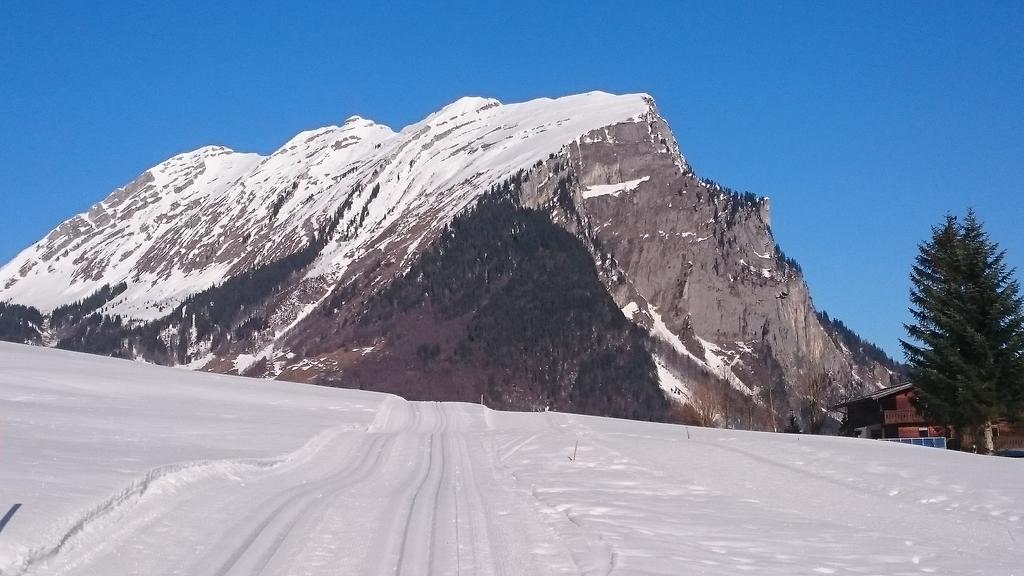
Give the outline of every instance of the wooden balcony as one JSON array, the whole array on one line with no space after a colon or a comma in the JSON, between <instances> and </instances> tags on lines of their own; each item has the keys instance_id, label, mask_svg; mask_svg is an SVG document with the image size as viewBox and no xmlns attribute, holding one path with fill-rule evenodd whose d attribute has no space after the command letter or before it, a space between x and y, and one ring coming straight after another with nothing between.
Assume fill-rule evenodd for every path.
<instances>
[{"instance_id":1,"label":"wooden balcony","mask_svg":"<svg viewBox=\"0 0 1024 576\"><path fill-rule=\"evenodd\" d=\"M883 414L885 424L920 424L925 423L923 419L915 409L903 409L899 410L885 410Z\"/></svg>"},{"instance_id":2,"label":"wooden balcony","mask_svg":"<svg viewBox=\"0 0 1024 576\"><path fill-rule=\"evenodd\" d=\"M996 450L1024 450L1024 436L1013 436L1015 437L1001 436L995 438L994 442Z\"/></svg>"}]
</instances>

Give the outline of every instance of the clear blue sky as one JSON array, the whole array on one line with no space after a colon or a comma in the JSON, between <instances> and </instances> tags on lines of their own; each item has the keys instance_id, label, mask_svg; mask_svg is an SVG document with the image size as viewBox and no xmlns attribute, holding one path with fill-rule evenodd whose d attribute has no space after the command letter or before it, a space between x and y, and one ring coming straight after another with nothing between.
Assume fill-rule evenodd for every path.
<instances>
[{"instance_id":1,"label":"clear blue sky","mask_svg":"<svg viewBox=\"0 0 1024 576\"><path fill-rule=\"evenodd\" d=\"M908 270L918 244L945 212L975 206L1016 267L1024 269L1024 200L1024 2L706 2L465 2L325 2L313 7L290 2L38 2L1 0L0 13L0 261L5 261L59 223L169 156L210 143L267 154L300 130L340 122L354 113L400 128L462 95L491 96L506 102L592 90L652 93L697 172L734 188L772 197L776 239L803 266L816 304L894 354L907 316Z\"/></svg>"}]
</instances>

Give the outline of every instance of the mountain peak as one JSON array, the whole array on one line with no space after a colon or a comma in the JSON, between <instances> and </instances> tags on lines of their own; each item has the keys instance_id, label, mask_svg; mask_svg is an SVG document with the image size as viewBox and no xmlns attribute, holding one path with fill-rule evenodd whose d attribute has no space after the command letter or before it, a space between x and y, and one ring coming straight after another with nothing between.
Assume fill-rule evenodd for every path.
<instances>
[{"instance_id":1,"label":"mountain peak","mask_svg":"<svg viewBox=\"0 0 1024 576\"><path fill-rule=\"evenodd\" d=\"M438 116L443 117L453 115L461 115L469 113L477 113L492 108L501 106L502 104L499 100L492 98L469 96L464 96L445 106L438 112Z\"/></svg>"},{"instance_id":2,"label":"mountain peak","mask_svg":"<svg viewBox=\"0 0 1024 576\"><path fill-rule=\"evenodd\" d=\"M184 163L190 163L204 160L213 157L233 154L237 153L230 148L219 145L207 145L190 151L180 153L173 156L153 167L153 169L158 169L164 166L173 165L180 165Z\"/></svg>"},{"instance_id":3,"label":"mountain peak","mask_svg":"<svg viewBox=\"0 0 1024 576\"><path fill-rule=\"evenodd\" d=\"M384 125L379 124L371 119L356 115L352 115L345 119L341 128L350 129L381 127Z\"/></svg>"}]
</instances>

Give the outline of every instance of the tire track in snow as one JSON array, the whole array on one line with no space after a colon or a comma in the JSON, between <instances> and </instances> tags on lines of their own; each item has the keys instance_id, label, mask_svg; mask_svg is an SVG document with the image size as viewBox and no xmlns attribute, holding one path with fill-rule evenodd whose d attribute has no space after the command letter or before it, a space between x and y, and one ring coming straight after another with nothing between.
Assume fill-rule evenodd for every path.
<instances>
[{"instance_id":1,"label":"tire track in snow","mask_svg":"<svg viewBox=\"0 0 1024 576\"><path fill-rule=\"evenodd\" d=\"M263 519L249 517L241 521L236 527L241 530L254 525L230 555L213 574L217 576L226 576L230 574L258 574L262 573L298 523L308 518L313 508L331 499L341 492L369 478L374 470L378 468L394 439L393 435L375 435L370 442L363 443L363 448L356 459L332 476L314 483L304 484L292 488L274 497L271 501L260 506L261 511L256 513ZM272 509L269 513L263 512L268 506Z\"/></svg>"},{"instance_id":2,"label":"tire track in snow","mask_svg":"<svg viewBox=\"0 0 1024 576\"><path fill-rule=\"evenodd\" d=\"M472 424L472 418L461 405L411 403L420 414L416 431L422 438L409 459L416 458L415 468L399 486L391 501L398 501L397 511L383 511L360 574L407 576L438 575L483 575L512 576L553 572L570 573L577 571L568 550L555 543L557 535L535 508L528 492L511 488L511 479L499 478L495 466L498 455L488 451L478 435L463 429ZM536 558L539 549L544 560Z\"/></svg>"},{"instance_id":3,"label":"tire track in snow","mask_svg":"<svg viewBox=\"0 0 1024 576\"><path fill-rule=\"evenodd\" d=\"M461 562L459 555L461 534L457 534L460 512L455 489L455 473L453 455L451 421L459 417L448 413L449 406L432 402L410 402L416 415L416 426L411 432L421 437L411 456L416 459L416 467L391 500L398 502L396 511L384 511L368 550L365 565L359 574L419 575L459 572Z\"/></svg>"},{"instance_id":4,"label":"tire track in snow","mask_svg":"<svg viewBox=\"0 0 1024 576\"><path fill-rule=\"evenodd\" d=\"M439 496L442 484L446 457L443 435L447 425L447 417L442 405L435 403L436 417L436 424L429 437L428 464L426 471L413 493L398 548L397 567L397 575L422 574L422 569L425 565L430 573L434 573L434 553L437 546L437 521L439 502ZM410 541L410 535L415 528L419 529L415 538ZM426 542L426 550L422 549Z\"/></svg>"},{"instance_id":5,"label":"tire track in snow","mask_svg":"<svg viewBox=\"0 0 1024 576\"><path fill-rule=\"evenodd\" d=\"M365 433L352 426L340 426L317 434L301 448L285 456L261 460L221 461L183 465L188 474L182 481L179 473L165 474L139 488L148 497L142 502L138 494L130 501L114 507L102 524L92 521L78 531L88 536L72 555L62 554L56 567L45 565L48 574L55 568L59 574L97 571L97 565L123 564L121 557L136 541L159 541L159 533L168 526L194 524L200 528L194 541L213 551L190 560L191 547L181 549L180 557L167 567L184 566L188 574L257 574L271 564L282 546L295 541L293 533L304 534L318 526L328 504L348 489L366 480L391 456L397 436L393 433ZM396 399L377 428L400 432L416 426L415 416L404 400ZM204 523L203 516L243 519L229 523ZM209 507L210 490L232 490ZM249 500L243 488L250 485L263 499ZM149 491L165 493L157 499L148 498ZM171 491L155 490L153 484L163 488L168 481ZM213 484L197 482L207 478L214 480ZM339 463L323 465L340 457ZM310 479L310 467L316 475Z\"/></svg>"},{"instance_id":6,"label":"tire track in snow","mask_svg":"<svg viewBox=\"0 0 1024 576\"><path fill-rule=\"evenodd\" d=\"M155 468L126 486L112 497L85 512L50 544L41 546L29 552L10 576L20 576L56 557L85 533L106 529L107 519L116 515L127 513L130 508L139 504L156 487L166 484L174 485L191 484L203 479L216 476L233 477L240 474L256 474L299 466L313 458L341 433L351 429L348 425L321 431L299 448L282 456L263 458L195 461L168 465ZM152 525L159 518L150 518L141 528Z\"/></svg>"},{"instance_id":7,"label":"tire track in snow","mask_svg":"<svg viewBox=\"0 0 1024 576\"><path fill-rule=\"evenodd\" d=\"M512 576L520 574L575 573L555 534L534 507L528 493L518 488L496 468L500 454L489 450L480 434L480 414L468 406L408 402L395 398L366 430L341 429L309 446L308 454L265 472L212 478L208 481L178 486L91 530L73 555L62 555L58 573L183 573L198 576L227 576L292 573L298 557L320 558L318 570L330 570L332 556L359 574ZM332 541L322 528L344 522L347 498L380 499L381 506L365 506L370 533L356 542ZM163 536L187 526L192 533L160 560L145 555ZM350 565L353 551L364 558L362 567ZM507 448L528 443L528 436L520 435Z\"/></svg>"},{"instance_id":8,"label":"tire track in snow","mask_svg":"<svg viewBox=\"0 0 1024 576\"><path fill-rule=\"evenodd\" d=\"M242 543L213 575L226 576L232 574L261 574L273 560L276 554L300 523L312 530L317 525L329 502L351 488L368 480L381 470L384 460L392 454L400 433L415 430L421 420L421 413L414 409L412 420L408 418L409 404L403 400L397 398L387 405L383 421L376 418L370 428L380 432L368 432L369 440L362 443L362 449L343 469L329 477L313 483L299 485L277 496L272 501L277 505L247 536ZM255 521L250 517L237 524L242 529L252 525ZM260 540L270 540L260 548L254 545ZM396 411L403 415L395 422ZM389 430L394 426L402 426L397 430ZM250 559L250 551L257 556ZM279 518L284 520L274 525Z\"/></svg>"}]
</instances>

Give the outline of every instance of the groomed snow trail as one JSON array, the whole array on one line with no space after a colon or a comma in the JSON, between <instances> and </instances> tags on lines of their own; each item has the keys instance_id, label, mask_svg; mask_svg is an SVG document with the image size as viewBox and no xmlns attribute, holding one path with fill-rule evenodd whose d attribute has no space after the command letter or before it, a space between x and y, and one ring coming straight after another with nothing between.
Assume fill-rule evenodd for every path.
<instances>
[{"instance_id":1,"label":"groomed snow trail","mask_svg":"<svg viewBox=\"0 0 1024 576\"><path fill-rule=\"evenodd\" d=\"M485 429L480 407L387 399L367 431L330 430L326 441L281 465L225 472L187 483L178 490L149 491L134 502L121 502L68 537L60 549L30 560L25 574L180 574L219 576L267 574L484 574L575 573L569 560L552 553L542 567L530 559L553 535L541 516L526 506L511 507L510 487L492 483L482 492L475 474L495 474L486 461L474 461L468 437ZM500 518L522 532L516 539L495 531L488 511L503 506Z\"/></svg>"},{"instance_id":2,"label":"groomed snow trail","mask_svg":"<svg viewBox=\"0 0 1024 576\"><path fill-rule=\"evenodd\" d=\"M209 375L0 343L0 514L16 502L22 505L0 536L0 575L395 575L864 574L1021 574L1024 504L1020 462L861 440L695 429L550 413L501 413L471 404L415 402L378 394Z\"/></svg>"}]
</instances>

